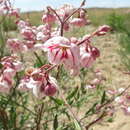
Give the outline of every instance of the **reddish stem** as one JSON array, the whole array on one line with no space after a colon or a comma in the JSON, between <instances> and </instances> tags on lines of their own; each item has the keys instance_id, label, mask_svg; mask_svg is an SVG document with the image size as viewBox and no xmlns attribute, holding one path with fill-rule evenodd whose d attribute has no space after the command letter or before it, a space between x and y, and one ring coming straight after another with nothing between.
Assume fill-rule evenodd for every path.
<instances>
[{"instance_id":1,"label":"reddish stem","mask_svg":"<svg viewBox=\"0 0 130 130\"><path fill-rule=\"evenodd\" d=\"M86 130L88 130L91 126L95 124L106 116L106 112L103 112L99 117L90 123L86 126L85 125Z\"/></svg>"}]
</instances>

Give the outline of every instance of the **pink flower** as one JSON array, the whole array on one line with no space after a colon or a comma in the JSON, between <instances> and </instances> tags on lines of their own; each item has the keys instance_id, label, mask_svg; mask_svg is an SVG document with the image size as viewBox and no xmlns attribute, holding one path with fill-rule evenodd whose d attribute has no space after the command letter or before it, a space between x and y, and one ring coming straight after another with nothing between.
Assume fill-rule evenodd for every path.
<instances>
[{"instance_id":1,"label":"pink flower","mask_svg":"<svg viewBox=\"0 0 130 130\"><path fill-rule=\"evenodd\" d=\"M50 35L44 35L44 33L42 32L38 32L36 36L36 39L39 41L45 42L46 41L50 38Z\"/></svg>"},{"instance_id":2,"label":"pink flower","mask_svg":"<svg viewBox=\"0 0 130 130\"><path fill-rule=\"evenodd\" d=\"M10 9L9 15L12 16L16 16L14 17L19 18L20 16L19 17L20 13L20 10L18 9Z\"/></svg>"},{"instance_id":3,"label":"pink flower","mask_svg":"<svg viewBox=\"0 0 130 130\"><path fill-rule=\"evenodd\" d=\"M108 90L107 93L113 95L117 94L118 92L116 90L110 89L112 90Z\"/></svg>"},{"instance_id":4,"label":"pink flower","mask_svg":"<svg viewBox=\"0 0 130 130\"><path fill-rule=\"evenodd\" d=\"M32 69L28 69L26 72L26 76L21 80L19 85L18 88L19 90L24 91L32 91L34 95L38 98L41 98L45 96L54 96L55 92L56 93L58 85L57 87L57 83L55 79L47 74L46 72L45 74L45 70L41 68L37 69L30 68Z\"/></svg>"},{"instance_id":5,"label":"pink flower","mask_svg":"<svg viewBox=\"0 0 130 130\"><path fill-rule=\"evenodd\" d=\"M1 74L0 79L0 92L9 92L13 85L15 74L16 76L16 72L18 72L22 70L23 68L23 67L22 63L16 60L16 57L8 56L9 57L5 57L1 59L1 64L3 65Z\"/></svg>"},{"instance_id":6,"label":"pink flower","mask_svg":"<svg viewBox=\"0 0 130 130\"><path fill-rule=\"evenodd\" d=\"M96 88L96 85L86 85L85 88L88 89L92 89Z\"/></svg>"},{"instance_id":7,"label":"pink flower","mask_svg":"<svg viewBox=\"0 0 130 130\"><path fill-rule=\"evenodd\" d=\"M71 14L74 9L74 7L72 5L66 4L64 5L58 9L56 11L59 16L63 19L64 19L70 15L70 12Z\"/></svg>"},{"instance_id":8,"label":"pink flower","mask_svg":"<svg viewBox=\"0 0 130 130\"><path fill-rule=\"evenodd\" d=\"M20 40L16 39L8 39L7 41L7 45L11 51L13 51L15 53L21 52L26 50L27 48L26 47Z\"/></svg>"},{"instance_id":9,"label":"pink flower","mask_svg":"<svg viewBox=\"0 0 130 130\"><path fill-rule=\"evenodd\" d=\"M51 25L49 24L44 24L46 25L41 25L37 27L37 31L40 32L44 33L44 35L50 34L51 32Z\"/></svg>"},{"instance_id":10,"label":"pink flower","mask_svg":"<svg viewBox=\"0 0 130 130\"><path fill-rule=\"evenodd\" d=\"M27 21L19 20L17 21L16 22L16 23L19 29L26 28L24 27L29 26L29 23Z\"/></svg>"},{"instance_id":11,"label":"pink flower","mask_svg":"<svg viewBox=\"0 0 130 130\"><path fill-rule=\"evenodd\" d=\"M80 49L80 58L81 56L80 61L81 59L80 63L81 61L81 66L84 67L91 67L94 62L96 59L97 58L100 56L100 53L98 49L97 48L90 45L89 44L88 40L86 45L85 46L87 47L82 46Z\"/></svg>"},{"instance_id":12,"label":"pink flower","mask_svg":"<svg viewBox=\"0 0 130 130\"><path fill-rule=\"evenodd\" d=\"M91 81L92 86L93 85L97 85L101 83L101 80L97 78L95 78L95 79Z\"/></svg>"},{"instance_id":13,"label":"pink flower","mask_svg":"<svg viewBox=\"0 0 130 130\"><path fill-rule=\"evenodd\" d=\"M54 96L56 94L57 90L57 85L56 81L53 77L49 77L49 81L45 87L44 90L45 95L50 96Z\"/></svg>"},{"instance_id":14,"label":"pink flower","mask_svg":"<svg viewBox=\"0 0 130 130\"><path fill-rule=\"evenodd\" d=\"M81 47L80 50L80 62L82 67L88 67L86 68L91 67L95 60L94 59L92 55L90 54L92 53L87 52L85 48L83 47Z\"/></svg>"},{"instance_id":15,"label":"pink flower","mask_svg":"<svg viewBox=\"0 0 130 130\"><path fill-rule=\"evenodd\" d=\"M43 25L39 25L41 26L37 27L37 30L36 39L39 41L45 42L46 41L51 37L51 25L50 24L47 24Z\"/></svg>"},{"instance_id":16,"label":"pink flower","mask_svg":"<svg viewBox=\"0 0 130 130\"><path fill-rule=\"evenodd\" d=\"M12 86L12 82L10 81L11 82L7 81L9 80L3 79L2 75L0 78L0 92L5 93L9 93L10 90Z\"/></svg>"},{"instance_id":17,"label":"pink flower","mask_svg":"<svg viewBox=\"0 0 130 130\"><path fill-rule=\"evenodd\" d=\"M115 98L115 102L119 104L124 104L125 100L125 98L121 96L122 97L117 97Z\"/></svg>"},{"instance_id":18,"label":"pink flower","mask_svg":"<svg viewBox=\"0 0 130 130\"><path fill-rule=\"evenodd\" d=\"M23 35L24 39L29 40L35 40L36 38L36 29L29 27L26 26L26 27L21 30L21 34Z\"/></svg>"},{"instance_id":19,"label":"pink flower","mask_svg":"<svg viewBox=\"0 0 130 130\"><path fill-rule=\"evenodd\" d=\"M45 13L42 17L42 21L45 23L52 23L56 21L56 17L52 14L48 13L46 15Z\"/></svg>"},{"instance_id":20,"label":"pink flower","mask_svg":"<svg viewBox=\"0 0 130 130\"><path fill-rule=\"evenodd\" d=\"M45 42L44 46L45 48L44 50L48 52L48 58L50 63L53 64L57 65L62 64L64 64L67 69L72 70L72 71L77 69L78 71L79 69L79 47L72 43L66 38L65 37L57 36L58 37L54 37L50 39L46 42ZM74 73L73 71L72 73Z\"/></svg>"},{"instance_id":21,"label":"pink flower","mask_svg":"<svg viewBox=\"0 0 130 130\"><path fill-rule=\"evenodd\" d=\"M126 116L130 115L130 107L122 105L124 106L121 107L125 115L128 115Z\"/></svg>"},{"instance_id":22,"label":"pink flower","mask_svg":"<svg viewBox=\"0 0 130 130\"><path fill-rule=\"evenodd\" d=\"M9 80L10 80L16 75L16 71L14 69L7 67L9 68L6 68L3 72L3 77Z\"/></svg>"},{"instance_id":23,"label":"pink flower","mask_svg":"<svg viewBox=\"0 0 130 130\"><path fill-rule=\"evenodd\" d=\"M87 23L85 19L81 18L73 18L70 22L72 25L80 27L85 26Z\"/></svg>"}]
</instances>

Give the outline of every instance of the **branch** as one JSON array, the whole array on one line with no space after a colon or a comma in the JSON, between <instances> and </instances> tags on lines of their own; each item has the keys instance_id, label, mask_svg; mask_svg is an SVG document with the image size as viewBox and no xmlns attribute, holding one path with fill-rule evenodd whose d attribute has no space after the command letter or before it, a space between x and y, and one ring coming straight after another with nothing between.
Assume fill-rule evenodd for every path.
<instances>
[{"instance_id":1,"label":"branch","mask_svg":"<svg viewBox=\"0 0 130 130\"><path fill-rule=\"evenodd\" d=\"M90 123L86 126L85 125L86 130L90 129L88 128L95 124L106 116L106 112L104 111L99 117Z\"/></svg>"},{"instance_id":2,"label":"branch","mask_svg":"<svg viewBox=\"0 0 130 130\"><path fill-rule=\"evenodd\" d=\"M53 12L57 17L61 24L63 23L62 19L60 17L54 9L53 9L49 6L48 5L47 9Z\"/></svg>"},{"instance_id":3,"label":"branch","mask_svg":"<svg viewBox=\"0 0 130 130\"><path fill-rule=\"evenodd\" d=\"M86 0L83 0L83 1L78 9L74 10L64 21L64 23L66 23L70 17L74 15L75 13L81 9L81 7L85 5Z\"/></svg>"}]
</instances>

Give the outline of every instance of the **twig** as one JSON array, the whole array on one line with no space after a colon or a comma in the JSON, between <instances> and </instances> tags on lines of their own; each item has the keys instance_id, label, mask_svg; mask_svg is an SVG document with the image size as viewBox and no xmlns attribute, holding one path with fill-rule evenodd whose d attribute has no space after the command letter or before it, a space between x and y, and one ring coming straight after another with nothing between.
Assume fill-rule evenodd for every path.
<instances>
[{"instance_id":1,"label":"twig","mask_svg":"<svg viewBox=\"0 0 130 130\"><path fill-rule=\"evenodd\" d=\"M40 111L38 114L38 115L37 119L38 117L37 121L36 130L40 130L40 126L42 114L43 113L44 103L42 103Z\"/></svg>"},{"instance_id":2,"label":"twig","mask_svg":"<svg viewBox=\"0 0 130 130\"><path fill-rule=\"evenodd\" d=\"M115 97L113 97L110 99L106 101L108 102L106 102L100 106L99 105L98 110L97 109L95 113L100 111L102 108L111 103L115 100ZM104 110L104 114L103 114L98 118L90 123L86 126L86 130L88 130L89 127L96 123L98 122L96 121L98 121L104 117L105 115L104 116L105 112ZM126 88L125 89L125 90L116 96L117 98L118 97L124 94L130 87L130 85ZM86 117L82 118L81 117L80 121L86 118Z\"/></svg>"},{"instance_id":3,"label":"twig","mask_svg":"<svg viewBox=\"0 0 130 130\"><path fill-rule=\"evenodd\" d=\"M106 112L104 111L99 117L90 123L86 126L85 125L86 130L88 130L91 126L95 124L99 121L106 116Z\"/></svg>"},{"instance_id":4,"label":"twig","mask_svg":"<svg viewBox=\"0 0 130 130\"><path fill-rule=\"evenodd\" d=\"M81 7L85 5L86 0L83 0L83 1L78 9L74 10L64 21L64 23L66 23L70 17L74 15L75 13L81 9Z\"/></svg>"}]
</instances>

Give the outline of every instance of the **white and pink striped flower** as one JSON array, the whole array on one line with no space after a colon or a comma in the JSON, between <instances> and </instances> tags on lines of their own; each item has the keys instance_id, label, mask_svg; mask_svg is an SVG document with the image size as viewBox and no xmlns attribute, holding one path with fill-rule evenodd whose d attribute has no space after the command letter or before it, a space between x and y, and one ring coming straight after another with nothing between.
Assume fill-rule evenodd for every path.
<instances>
[{"instance_id":1,"label":"white and pink striped flower","mask_svg":"<svg viewBox=\"0 0 130 130\"><path fill-rule=\"evenodd\" d=\"M79 54L79 47L75 44L70 42L67 38L59 36L56 37L54 37L50 39L46 42L45 41L44 47L45 49L44 50L48 52L48 58L50 63L53 64L57 65L62 64L64 64L65 68L71 70L72 70L73 75L75 72L78 73L80 67L78 66L80 65L79 60L80 55Z\"/></svg>"}]
</instances>

